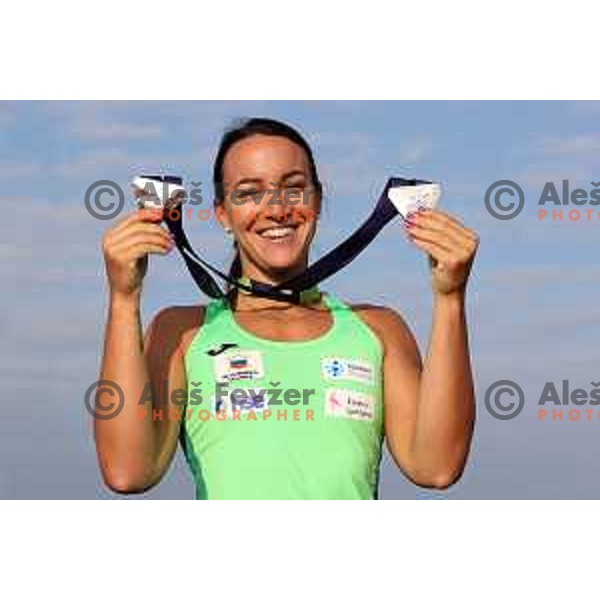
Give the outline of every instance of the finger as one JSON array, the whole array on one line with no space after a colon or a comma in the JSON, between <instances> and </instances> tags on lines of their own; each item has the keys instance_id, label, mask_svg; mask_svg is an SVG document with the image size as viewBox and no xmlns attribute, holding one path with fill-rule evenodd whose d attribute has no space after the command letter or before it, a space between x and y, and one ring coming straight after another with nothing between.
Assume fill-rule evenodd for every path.
<instances>
[{"instance_id":1,"label":"finger","mask_svg":"<svg viewBox=\"0 0 600 600\"><path fill-rule=\"evenodd\" d=\"M423 226L438 230L447 230L457 235L461 235L463 228L462 224L456 220L444 214L437 211L423 211L415 215L411 222L417 223Z\"/></svg>"},{"instance_id":2,"label":"finger","mask_svg":"<svg viewBox=\"0 0 600 600\"><path fill-rule=\"evenodd\" d=\"M160 221L160 216L158 213L154 212L138 210L123 219L114 227L105 231L103 236L104 244L112 244L116 240L120 239L124 234L126 235L129 229L140 222L153 223L158 224Z\"/></svg>"},{"instance_id":3,"label":"finger","mask_svg":"<svg viewBox=\"0 0 600 600\"><path fill-rule=\"evenodd\" d=\"M128 261L137 260L149 254L156 254L163 255L167 254L170 250L158 244L141 243L131 247L123 256L123 260Z\"/></svg>"},{"instance_id":4,"label":"finger","mask_svg":"<svg viewBox=\"0 0 600 600\"><path fill-rule=\"evenodd\" d=\"M418 221L424 223L435 223L441 226L445 225L459 236L464 237L473 241L477 239L477 234L472 230L464 226L460 220L453 216L441 211L435 210L429 210L418 213Z\"/></svg>"},{"instance_id":5,"label":"finger","mask_svg":"<svg viewBox=\"0 0 600 600\"><path fill-rule=\"evenodd\" d=\"M447 226L446 231L453 236L459 243L464 253L469 256L473 255L476 251L479 245L479 236L475 231L464 226L459 220L448 214L438 211L428 211L425 215L425 219L420 222L422 224L425 222L434 223L432 222L443 223Z\"/></svg>"},{"instance_id":6,"label":"finger","mask_svg":"<svg viewBox=\"0 0 600 600\"><path fill-rule=\"evenodd\" d=\"M441 246L448 252L456 252L457 249L462 250L462 247L452 238L448 236L445 232L424 228L414 224L410 229L408 235L410 239L416 239Z\"/></svg>"},{"instance_id":7,"label":"finger","mask_svg":"<svg viewBox=\"0 0 600 600\"><path fill-rule=\"evenodd\" d=\"M454 228L448 225L448 221L443 221L423 218L408 224L408 231L413 233L418 232L422 234L434 234L446 240L450 244L465 251L469 251L473 245L473 240Z\"/></svg>"},{"instance_id":8,"label":"finger","mask_svg":"<svg viewBox=\"0 0 600 600\"><path fill-rule=\"evenodd\" d=\"M429 231L419 232L416 227L411 230L409 237L438 246L443 249L448 254L449 264L457 266L461 264L467 264L473 260L475 253L477 247L475 243L470 242L465 245L459 245L454 240L450 239L444 234L439 232Z\"/></svg>"},{"instance_id":9,"label":"finger","mask_svg":"<svg viewBox=\"0 0 600 600\"><path fill-rule=\"evenodd\" d=\"M112 245L111 249L114 254L119 254L126 253L131 248L140 244L150 244L160 246L170 250L174 244L170 240L166 240L161 236L154 233L140 233L121 240L119 243Z\"/></svg>"},{"instance_id":10,"label":"finger","mask_svg":"<svg viewBox=\"0 0 600 600\"><path fill-rule=\"evenodd\" d=\"M463 223L455 216L443 211L436 209L428 209L422 212L425 216L430 216L433 218L439 219L451 222L459 227L463 227Z\"/></svg>"},{"instance_id":11,"label":"finger","mask_svg":"<svg viewBox=\"0 0 600 600\"><path fill-rule=\"evenodd\" d=\"M150 223L137 221L131 223L125 228L119 231L113 233L112 240L113 243L118 243L134 235L144 233L161 235L165 240L169 240L173 239L172 234L162 226L156 223Z\"/></svg>"},{"instance_id":12,"label":"finger","mask_svg":"<svg viewBox=\"0 0 600 600\"><path fill-rule=\"evenodd\" d=\"M117 223L113 230L116 232L122 230L131 224L139 221L146 222L160 222L163 217L163 213L162 209L137 209L126 217Z\"/></svg>"},{"instance_id":13,"label":"finger","mask_svg":"<svg viewBox=\"0 0 600 600\"><path fill-rule=\"evenodd\" d=\"M425 240L413 239L413 243L419 248L424 251L430 256L438 262L443 264L452 262L452 254L443 247L435 243L430 242Z\"/></svg>"},{"instance_id":14,"label":"finger","mask_svg":"<svg viewBox=\"0 0 600 600\"><path fill-rule=\"evenodd\" d=\"M466 247L457 246L454 241L449 242L447 237L437 232L428 232L423 235L418 233L415 235L411 233L410 236L414 241L424 242L442 249L445 255L445 264L451 267L458 267L462 265L468 265L473 261L477 246L474 242Z\"/></svg>"}]
</instances>

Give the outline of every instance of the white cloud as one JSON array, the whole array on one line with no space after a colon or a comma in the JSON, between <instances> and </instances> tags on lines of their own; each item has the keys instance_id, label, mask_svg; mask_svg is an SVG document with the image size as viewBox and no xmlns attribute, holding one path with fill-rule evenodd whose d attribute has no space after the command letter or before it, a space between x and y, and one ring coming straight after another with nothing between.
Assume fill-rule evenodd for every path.
<instances>
[{"instance_id":1,"label":"white cloud","mask_svg":"<svg viewBox=\"0 0 600 600\"><path fill-rule=\"evenodd\" d=\"M72 178L89 178L91 183L94 179L111 179L116 180L122 177L128 177L135 173L144 171L157 172L162 172L171 168L178 170L182 164L186 164L190 161L194 160L193 156L179 154L175 155L165 152L161 155L137 152L116 146L112 146L104 148L100 147L84 152L74 160L58 164L53 167L53 173L61 177Z\"/></svg>"},{"instance_id":2,"label":"white cloud","mask_svg":"<svg viewBox=\"0 0 600 600\"><path fill-rule=\"evenodd\" d=\"M58 164L53 168L56 175L70 177L86 176L92 173L96 173L101 169L122 167L128 164L131 158L129 154L123 149L116 147L110 147L87 152L75 160Z\"/></svg>"},{"instance_id":3,"label":"white cloud","mask_svg":"<svg viewBox=\"0 0 600 600\"><path fill-rule=\"evenodd\" d=\"M405 173L423 161L433 146L433 140L423 136L399 140L395 147L389 148L381 137L374 134L358 131L349 131L342 134L331 131L321 131L307 136L313 145L321 178L324 184L326 195L341 195L352 194L357 196L376 197L379 193L388 176L401 170Z\"/></svg>"},{"instance_id":4,"label":"white cloud","mask_svg":"<svg viewBox=\"0 0 600 600\"><path fill-rule=\"evenodd\" d=\"M413 140L402 144L399 156L399 164L402 166L408 165L412 166L422 161L426 157L433 147L433 141L427 138L417 138Z\"/></svg>"},{"instance_id":5,"label":"white cloud","mask_svg":"<svg viewBox=\"0 0 600 600\"><path fill-rule=\"evenodd\" d=\"M600 134L589 133L579 134L566 137L559 136L545 137L538 142L535 147L542 153L550 155L558 155L576 157L584 156L592 158L592 154L600 152Z\"/></svg>"},{"instance_id":6,"label":"white cloud","mask_svg":"<svg viewBox=\"0 0 600 600\"><path fill-rule=\"evenodd\" d=\"M83 138L96 141L131 140L142 140L155 139L160 137L162 132L161 127L157 125L119 122L106 123L95 119L88 121L82 121L75 123L72 127L72 131Z\"/></svg>"},{"instance_id":7,"label":"white cloud","mask_svg":"<svg viewBox=\"0 0 600 600\"><path fill-rule=\"evenodd\" d=\"M531 186L537 194L538 199L541 195L544 187L547 182L554 182L559 190L563 179L567 179L573 184L580 181L590 181L590 178L595 177L594 171L590 169L586 169L581 163L573 164L567 164L564 162L558 165L538 164L529 164L518 176L518 183L524 186Z\"/></svg>"}]
</instances>

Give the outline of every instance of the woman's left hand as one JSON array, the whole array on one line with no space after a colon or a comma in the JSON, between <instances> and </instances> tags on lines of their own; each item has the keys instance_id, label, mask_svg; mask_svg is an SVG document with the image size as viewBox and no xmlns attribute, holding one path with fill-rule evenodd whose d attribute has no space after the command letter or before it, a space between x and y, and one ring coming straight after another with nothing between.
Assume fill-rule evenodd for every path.
<instances>
[{"instance_id":1,"label":"woman's left hand","mask_svg":"<svg viewBox=\"0 0 600 600\"><path fill-rule=\"evenodd\" d=\"M433 289L435 294L446 295L464 291L479 242L479 238L475 232L462 225L456 218L437 210L425 210L411 216L405 226L409 237L417 247L423 250L428 254L431 267Z\"/></svg>"}]
</instances>

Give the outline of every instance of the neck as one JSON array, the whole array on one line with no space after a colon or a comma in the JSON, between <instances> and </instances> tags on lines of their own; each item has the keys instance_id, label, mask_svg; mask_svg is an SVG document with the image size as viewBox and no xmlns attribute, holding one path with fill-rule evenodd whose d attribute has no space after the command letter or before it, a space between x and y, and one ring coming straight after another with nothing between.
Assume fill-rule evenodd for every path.
<instances>
[{"instance_id":1,"label":"neck","mask_svg":"<svg viewBox=\"0 0 600 600\"><path fill-rule=\"evenodd\" d=\"M278 285L299 275L307 269L307 262L304 261L299 264L284 270L267 272L262 271L251 264L244 264L242 261L242 276L247 277L256 281L272 285Z\"/></svg>"},{"instance_id":2,"label":"neck","mask_svg":"<svg viewBox=\"0 0 600 600\"><path fill-rule=\"evenodd\" d=\"M300 305L290 301L276 300L251 294L241 289L235 289L234 293L235 297L234 308L242 310L289 309L295 307L313 305L319 303L321 298L316 285L315 287L304 291L300 301ZM283 283L296 275L290 270L283 276L261 274L251 274L253 270L244 271L244 275L237 280L252 279L255 281L272 285L277 285ZM303 271L294 269L294 271Z\"/></svg>"},{"instance_id":3,"label":"neck","mask_svg":"<svg viewBox=\"0 0 600 600\"><path fill-rule=\"evenodd\" d=\"M280 301L248 294L241 293L238 289L235 294L235 301L234 306L235 310L262 310L275 309L286 310L298 306L292 302L284 301Z\"/></svg>"}]
</instances>

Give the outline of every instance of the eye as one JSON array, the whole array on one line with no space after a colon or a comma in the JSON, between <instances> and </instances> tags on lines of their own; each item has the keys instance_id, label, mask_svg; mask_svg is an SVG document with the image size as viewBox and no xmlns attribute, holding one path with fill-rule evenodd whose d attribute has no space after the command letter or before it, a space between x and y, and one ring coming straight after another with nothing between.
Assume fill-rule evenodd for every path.
<instances>
[{"instance_id":1,"label":"eye","mask_svg":"<svg viewBox=\"0 0 600 600\"><path fill-rule=\"evenodd\" d=\"M237 193L238 197L249 197L253 195L258 194L259 191L256 189L239 189Z\"/></svg>"},{"instance_id":2,"label":"eye","mask_svg":"<svg viewBox=\"0 0 600 600\"><path fill-rule=\"evenodd\" d=\"M283 195L284 201L288 201L292 204L296 204L301 201L304 196L306 188L306 184L302 181L298 181L286 185L283 191Z\"/></svg>"},{"instance_id":3,"label":"eye","mask_svg":"<svg viewBox=\"0 0 600 600\"><path fill-rule=\"evenodd\" d=\"M291 192L289 193L294 193L301 192L305 189L306 185L302 182L296 182L294 183L288 184L285 188L285 190Z\"/></svg>"},{"instance_id":4,"label":"eye","mask_svg":"<svg viewBox=\"0 0 600 600\"><path fill-rule=\"evenodd\" d=\"M260 193L258 189L252 188L245 188L239 189L234 190L233 198L235 203L239 205L245 204L246 201L257 198Z\"/></svg>"}]
</instances>

